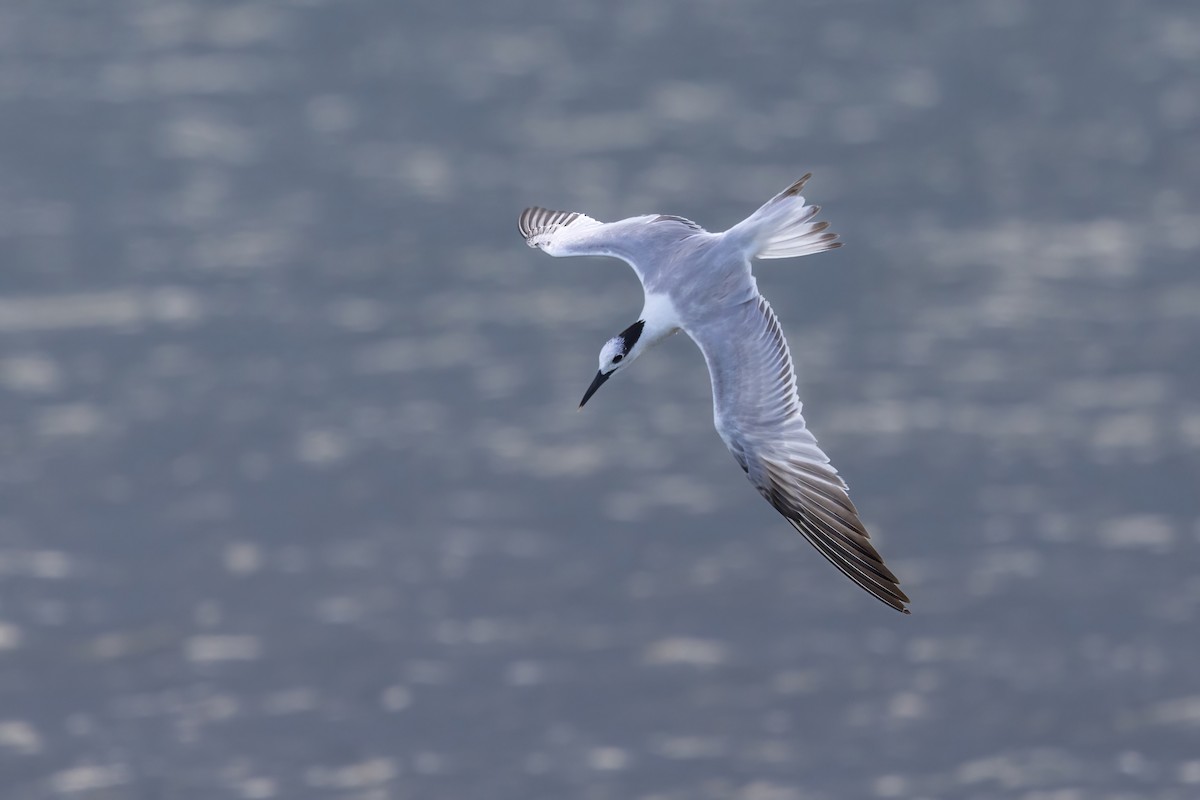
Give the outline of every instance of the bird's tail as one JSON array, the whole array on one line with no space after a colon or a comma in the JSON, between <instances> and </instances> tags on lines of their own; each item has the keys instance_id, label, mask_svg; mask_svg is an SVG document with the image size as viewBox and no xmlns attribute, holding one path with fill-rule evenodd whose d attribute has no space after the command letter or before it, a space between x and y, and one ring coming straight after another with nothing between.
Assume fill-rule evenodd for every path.
<instances>
[{"instance_id":1,"label":"bird's tail","mask_svg":"<svg viewBox=\"0 0 1200 800\"><path fill-rule=\"evenodd\" d=\"M808 173L725 233L726 238L743 243L748 257L763 259L786 258L806 255L840 247L836 233L827 232L830 223L811 221L820 210L820 206L806 205L804 197L800 193L812 173Z\"/></svg>"}]
</instances>

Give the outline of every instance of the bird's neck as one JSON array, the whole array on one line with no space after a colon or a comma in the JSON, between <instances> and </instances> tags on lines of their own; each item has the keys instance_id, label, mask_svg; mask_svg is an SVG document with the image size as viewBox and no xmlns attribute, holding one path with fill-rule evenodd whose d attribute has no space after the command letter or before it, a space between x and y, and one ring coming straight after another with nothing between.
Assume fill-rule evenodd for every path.
<instances>
[{"instance_id":1,"label":"bird's neck","mask_svg":"<svg viewBox=\"0 0 1200 800\"><path fill-rule=\"evenodd\" d=\"M644 350L660 342L668 336L678 331L681 325L677 312L669 296L665 294L646 294L644 307L640 319L645 322L639 343Z\"/></svg>"}]
</instances>

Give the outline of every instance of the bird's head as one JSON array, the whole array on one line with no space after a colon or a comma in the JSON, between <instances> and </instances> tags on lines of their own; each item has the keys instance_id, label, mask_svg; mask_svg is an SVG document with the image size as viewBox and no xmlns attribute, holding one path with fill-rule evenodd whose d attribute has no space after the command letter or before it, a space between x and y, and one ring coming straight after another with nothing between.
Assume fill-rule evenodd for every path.
<instances>
[{"instance_id":1,"label":"bird's head","mask_svg":"<svg viewBox=\"0 0 1200 800\"><path fill-rule=\"evenodd\" d=\"M616 336L608 340L603 346L599 355L599 370L580 403L581 409L592 396L610 377L630 363L639 356L644 348L639 346L645 324L644 320L639 320Z\"/></svg>"}]
</instances>

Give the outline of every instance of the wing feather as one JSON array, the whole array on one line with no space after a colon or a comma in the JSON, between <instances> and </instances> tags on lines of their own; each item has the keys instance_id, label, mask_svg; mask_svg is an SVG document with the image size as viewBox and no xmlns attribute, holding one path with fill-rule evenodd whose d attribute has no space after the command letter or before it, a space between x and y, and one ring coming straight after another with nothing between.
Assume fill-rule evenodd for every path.
<instances>
[{"instance_id":1,"label":"wing feather","mask_svg":"<svg viewBox=\"0 0 1200 800\"><path fill-rule=\"evenodd\" d=\"M817 551L854 582L890 607L906 613L909 600L871 541L844 483L805 425L786 338L768 303L761 296L694 330L687 330L703 351L712 376L715 426L759 492Z\"/></svg>"},{"instance_id":2,"label":"wing feather","mask_svg":"<svg viewBox=\"0 0 1200 800\"><path fill-rule=\"evenodd\" d=\"M648 272L653 272L664 255L673 253L681 239L706 232L698 225L687 219L671 215L650 215L605 223L578 212L557 211L540 207L533 207L523 210L518 219L518 229L530 247L540 249L553 257L595 255L616 257L626 261L644 283Z\"/></svg>"}]
</instances>

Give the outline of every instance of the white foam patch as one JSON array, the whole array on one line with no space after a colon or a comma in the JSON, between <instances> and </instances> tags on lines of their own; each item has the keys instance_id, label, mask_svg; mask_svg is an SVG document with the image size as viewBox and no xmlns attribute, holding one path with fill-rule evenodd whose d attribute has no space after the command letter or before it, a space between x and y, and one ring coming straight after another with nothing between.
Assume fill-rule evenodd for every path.
<instances>
[{"instance_id":1,"label":"white foam patch","mask_svg":"<svg viewBox=\"0 0 1200 800\"><path fill-rule=\"evenodd\" d=\"M393 685L384 691L381 698L381 704L384 709L393 713L402 711L408 708L413 702L413 694L408 688L402 685Z\"/></svg>"},{"instance_id":2,"label":"white foam patch","mask_svg":"<svg viewBox=\"0 0 1200 800\"><path fill-rule=\"evenodd\" d=\"M38 435L49 438L72 437L85 437L101 433L108 424L106 418L98 407L83 403L52 405L38 411L34 424Z\"/></svg>"},{"instance_id":3,"label":"white foam patch","mask_svg":"<svg viewBox=\"0 0 1200 800\"><path fill-rule=\"evenodd\" d=\"M1152 710L1150 716L1151 721L1157 724L1170 725L1183 725L1195 727L1200 727L1200 695L1193 695L1174 699L1157 705Z\"/></svg>"},{"instance_id":4,"label":"white foam patch","mask_svg":"<svg viewBox=\"0 0 1200 800\"><path fill-rule=\"evenodd\" d=\"M37 730L27 721L14 719L0 720L0 751L6 751L11 754L26 756L39 755L43 749L43 740Z\"/></svg>"},{"instance_id":5,"label":"white foam patch","mask_svg":"<svg viewBox=\"0 0 1200 800\"><path fill-rule=\"evenodd\" d=\"M723 643L711 640L686 637L672 637L660 640L649 646L644 653L643 658L646 663L654 665L684 665L698 667L715 667L726 663L729 657L728 649Z\"/></svg>"},{"instance_id":6,"label":"white foam patch","mask_svg":"<svg viewBox=\"0 0 1200 800\"><path fill-rule=\"evenodd\" d=\"M10 550L0 552L0 576L18 575L44 579L63 579L73 572L72 560L65 552L53 550Z\"/></svg>"},{"instance_id":7,"label":"white foam patch","mask_svg":"<svg viewBox=\"0 0 1200 800\"><path fill-rule=\"evenodd\" d=\"M659 737L654 746L655 752L662 757L674 760L693 760L719 758L723 757L727 754L728 748L724 740L717 737L705 736L673 735Z\"/></svg>"},{"instance_id":8,"label":"white foam patch","mask_svg":"<svg viewBox=\"0 0 1200 800\"><path fill-rule=\"evenodd\" d=\"M20 647L23 639L23 632L19 627L11 623L0 621L0 652L8 650L14 650Z\"/></svg>"},{"instance_id":9,"label":"white foam patch","mask_svg":"<svg viewBox=\"0 0 1200 800\"><path fill-rule=\"evenodd\" d=\"M595 747L588 751L587 761L590 768L597 771L618 771L626 769L633 759L627 750L617 747L608 746L606 747Z\"/></svg>"},{"instance_id":10,"label":"white foam patch","mask_svg":"<svg viewBox=\"0 0 1200 800\"><path fill-rule=\"evenodd\" d=\"M159 149L168 157L222 162L232 164L243 164L252 162L256 158L259 148L252 135L248 130L220 117L191 113L187 113L168 120L159 132Z\"/></svg>"},{"instance_id":11,"label":"white foam patch","mask_svg":"<svg viewBox=\"0 0 1200 800\"><path fill-rule=\"evenodd\" d=\"M152 290L128 290L72 294L12 296L0 299L0 333L52 331L88 328L123 328L140 325L170 323L174 324L195 322L205 315L204 305L199 295L189 290L177 287L165 287Z\"/></svg>"},{"instance_id":12,"label":"white foam patch","mask_svg":"<svg viewBox=\"0 0 1200 800\"><path fill-rule=\"evenodd\" d=\"M347 765L334 767L319 766L308 769L305 774L305 783L312 787L339 790L367 789L382 786L394 780L400 774L400 768L393 758L378 757Z\"/></svg>"},{"instance_id":13,"label":"white foam patch","mask_svg":"<svg viewBox=\"0 0 1200 800\"><path fill-rule=\"evenodd\" d=\"M236 575L249 575L258 571L262 565L262 556L260 548L253 542L232 542L224 548L224 563L227 571Z\"/></svg>"},{"instance_id":14,"label":"white foam patch","mask_svg":"<svg viewBox=\"0 0 1200 800\"><path fill-rule=\"evenodd\" d=\"M310 430L301 434L296 444L296 456L301 462L316 466L326 466L334 464L344 459L350 453L350 443L345 436L335 431L327 430Z\"/></svg>"},{"instance_id":15,"label":"white foam patch","mask_svg":"<svg viewBox=\"0 0 1200 800\"><path fill-rule=\"evenodd\" d=\"M185 644L185 654L188 661L203 663L256 660L261 656L262 648L260 640L256 636L242 635L197 635L189 638Z\"/></svg>"},{"instance_id":16,"label":"white foam patch","mask_svg":"<svg viewBox=\"0 0 1200 800\"><path fill-rule=\"evenodd\" d=\"M1107 521L1100 529L1100 539L1108 548L1123 549L1146 549L1159 550L1171 548L1175 540L1175 532L1171 521L1163 515L1143 514L1121 517Z\"/></svg>"},{"instance_id":17,"label":"white foam patch","mask_svg":"<svg viewBox=\"0 0 1200 800\"><path fill-rule=\"evenodd\" d=\"M124 764L102 765L86 765L70 768L56 773L49 778L52 789L59 794L71 794L92 793L126 784L131 779Z\"/></svg>"},{"instance_id":18,"label":"white foam patch","mask_svg":"<svg viewBox=\"0 0 1200 800\"><path fill-rule=\"evenodd\" d=\"M51 393L59 389L63 381L61 370L52 359L36 354L14 356L0 360L0 384L11 391L30 394L44 394Z\"/></svg>"}]
</instances>

